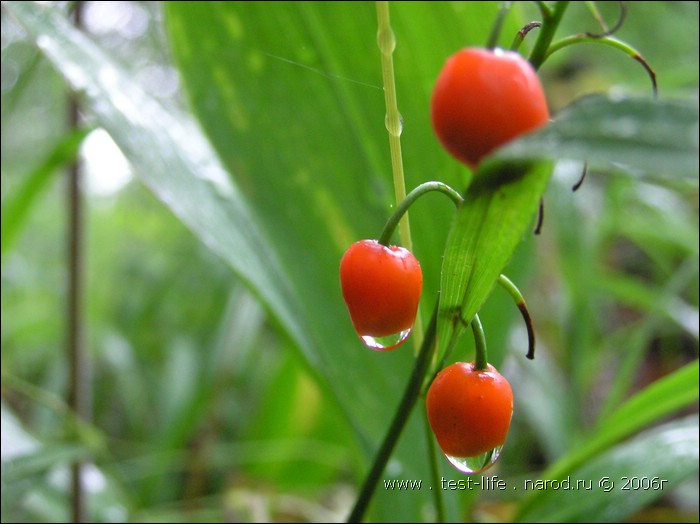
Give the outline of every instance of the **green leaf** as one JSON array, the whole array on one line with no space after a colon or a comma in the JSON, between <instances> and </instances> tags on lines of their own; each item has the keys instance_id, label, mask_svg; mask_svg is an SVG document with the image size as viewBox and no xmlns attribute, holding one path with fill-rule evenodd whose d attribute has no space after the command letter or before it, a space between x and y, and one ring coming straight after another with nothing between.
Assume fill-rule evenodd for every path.
<instances>
[{"instance_id":1,"label":"green leaf","mask_svg":"<svg viewBox=\"0 0 700 524\"><path fill-rule=\"evenodd\" d=\"M258 227L256 218L244 201L195 123L186 116L165 108L141 89L120 66L82 33L74 29L57 9L28 2L4 5L34 35L41 50L62 74L122 150L134 167L138 176L211 250L223 258L261 297L312 362L316 360L298 300L269 241Z\"/></svg>"},{"instance_id":2,"label":"green leaf","mask_svg":"<svg viewBox=\"0 0 700 524\"><path fill-rule=\"evenodd\" d=\"M90 497L89 517L91 521L103 521L116 514L125 519L125 509L128 503L123 493L118 490L113 479L102 470L89 464L89 460L95 457L94 448L86 438L81 441L42 441L22 425L18 417L3 400L0 404L0 414L2 421L2 439L3 449L1 481L0 509L3 522L17 521L27 520L51 521L56 520L69 521L67 500L72 488L69 481L69 467L76 460L83 460L93 482ZM9 383L16 386L3 375L3 388ZM88 428L95 436L98 430Z\"/></svg>"},{"instance_id":3,"label":"green leaf","mask_svg":"<svg viewBox=\"0 0 700 524\"><path fill-rule=\"evenodd\" d=\"M698 472L698 416L694 415L644 432L633 439L592 458L558 482L549 483L530 481L530 489L542 490L538 503L519 521L526 522L625 522L637 511L649 505Z\"/></svg>"},{"instance_id":4,"label":"green leaf","mask_svg":"<svg viewBox=\"0 0 700 524\"><path fill-rule=\"evenodd\" d=\"M652 384L629 400L605 418L584 442L551 466L540 478L547 480L560 480L571 474L578 468L597 455L655 421L697 401L699 393L698 388L699 372L698 359ZM537 491L523 501L518 512L520 518L528 514L539 503L538 499L546 492Z\"/></svg>"},{"instance_id":5,"label":"green leaf","mask_svg":"<svg viewBox=\"0 0 700 524\"><path fill-rule=\"evenodd\" d=\"M40 164L30 172L26 174L18 187L3 198L0 242L0 252L4 257L12 246L35 200L47 186L56 170L60 169L76 159L82 142L91 129L87 128L77 130L61 138Z\"/></svg>"},{"instance_id":6,"label":"green leaf","mask_svg":"<svg viewBox=\"0 0 700 524\"><path fill-rule=\"evenodd\" d=\"M458 210L448 236L442 268L438 328L438 360L442 359L452 342L461 334L488 297L498 277L502 272L530 226L537 211L539 201L552 172L551 163L529 164L495 163L488 164L476 173L475 180L464 195L464 202Z\"/></svg>"},{"instance_id":7,"label":"green leaf","mask_svg":"<svg viewBox=\"0 0 700 524\"><path fill-rule=\"evenodd\" d=\"M415 337L396 351L381 354L365 349L354 332L342 300L337 271L341 255L354 240L378 237L394 203L379 51L376 40L377 22L374 2L285 2L273 3L167 3L166 20L173 51L191 106L223 161L259 217L262 229L269 235L300 298L315 343L316 365L336 390L343 410L357 429L368 458L384 434L410 374ZM494 19L499 5L488 3L451 4L391 3L391 19L397 43L394 55L398 104L403 120L402 148L407 190L433 178L460 188L464 186L465 170L442 150L432 132L429 119L429 99L433 81L447 56L465 44L485 42L490 28L482 21ZM423 199L410 210L414 251L424 273L423 316L434 304L445 237L455 208L446 198L437 196ZM427 476L422 427L410 422L394 456L392 474ZM432 495L426 490L398 502L396 495L379 490L372 508L373 515L393 520L411 519ZM516 17L507 22L505 31L517 32Z\"/></svg>"},{"instance_id":8,"label":"green leaf","mask_svg":"<svg viewBox=\"0 0 700 524\"><path fill-rule=\"evenodd\" d=\"M607 441L618 439L633 432L698 400L698 359L654 383L622 405L599 423L596 433L596 440L600 441L600 445Z\"/></svg>"},{"instance_id":9,"label":"green leaf","mask_svg":"<svg viewBox=\"0 0 700 524\"><path fill-rule=\"evenodd\" d=\"M697 187L699 168L698 117L698 100L666 100L656 101L640 98L619 98L601 95L592 95L578 100L555 115L552 122L540 130L517 140L498 151L497 156L501 158L562 159L588 162L590 167L595 168L622 170L663 184L676 185L680 183L691 184Z\"/></svg>"}]
</instances>

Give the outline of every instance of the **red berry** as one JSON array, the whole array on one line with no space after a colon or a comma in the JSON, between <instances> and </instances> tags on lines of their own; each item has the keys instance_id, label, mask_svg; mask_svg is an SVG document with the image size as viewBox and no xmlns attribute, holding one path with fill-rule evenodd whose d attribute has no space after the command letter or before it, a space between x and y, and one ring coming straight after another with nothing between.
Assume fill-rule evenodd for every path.
<instances>
[{"instance_id":1,"label":"red berry","mask_svg":"<svg viewBox=\"0 0 700 524\"><path fill-rule=\"evenodd\" d=\"M362 240L352 244L340 260L340 279L343 296L356 331L361 337L385 337L410 329L415 320L422 289L422 273L420 265L412 253L403 247L382 245L377 240Z\"/></svg>"},{"instance_id":2,"label":"red berry","mask_svg":"<svg viewBox=\"0 0 700 524\"><path fill-rule=\"evenodd\" d=\"M544 92L534 68L517 52L498 49L464 48L448 58L439 75L433 93L431 105L431 116L434 130L442 144L453 156L473 169L477 168L482 158L500 146L524 133L532 131L549 121L549 113Z\"/></svg>"},{"instance_id":3,"label":"red berry","mask_svg":"<svg viewBox=\"0 0 700 524\"><path fill-rule=\"evenodd\" d=\"M513 394L508 382L491 364L484 370L476 370L473 363L457 362L440 371L429 388L426 399L427 416L433 432L444 454L453 457L474 457L503 445L507 436L513 411Z\"/></svg>"}]
</instances>

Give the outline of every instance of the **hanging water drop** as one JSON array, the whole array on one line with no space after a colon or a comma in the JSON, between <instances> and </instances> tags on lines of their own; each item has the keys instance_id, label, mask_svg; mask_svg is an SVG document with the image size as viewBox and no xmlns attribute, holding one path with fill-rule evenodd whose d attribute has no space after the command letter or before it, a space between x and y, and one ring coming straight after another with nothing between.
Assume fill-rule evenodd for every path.
<instances>
[{"instance_id":1,"label":"hanging water drop","mask_svg":"<svg viewBox=\"0 0 700 524\"><path fill-rule=\"evenodd\" d=\"M466 474L479 474L492 467L496 462L500 456L503 448L503 446L499 446L495 448L479 455L468 457L456 457L445 454L445 456L452 465L458 470Z\"/></svg>"},{"instance_id":2,"label":"hanging water drop","mask_svg":"<svg viewBox=\"0 0 700 524\"><path fill-rule=\"evenodd\" d=\"M413 328L409 328L386 336L359 335L365 345L370 348L379 351L389 351L398 348L409 336Z\"/></svg>"}]
</instances>

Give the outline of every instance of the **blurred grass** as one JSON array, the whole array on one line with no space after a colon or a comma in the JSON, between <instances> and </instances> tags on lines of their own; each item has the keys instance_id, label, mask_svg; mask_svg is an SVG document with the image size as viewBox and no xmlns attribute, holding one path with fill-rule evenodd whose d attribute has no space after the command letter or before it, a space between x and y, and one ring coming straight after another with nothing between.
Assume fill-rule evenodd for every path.
<instances>
[{"instance_id":1,"label":"blurred grass","mask_svg":"<svg viewBox=\"0 0 700 524\"><path fill-rule=\"evenodd\" d=\"M61 413L3 383L3 520L60 520L65 501L59 469L73 453L90 456L99 467L98 482L111 501L93 514L100 520L264 521L285 516L307 520L342 519L366 467L367 446L317 377L333 375L325 364L311 371L282 324L211 251L142 186L133 183L117 195L89 198L89 309L94 427L110 445L108 454L82 447L67 430ZM545 223L542 237L525 239L508 272L524 291L539 333L538 357L534 363L522 362L520 321L509 300L494 292L482 315L492 352L520 395L506 454L493 473L510 480L537 477L626 399L698 357L698 183L674 188L595 170L576 194L569 192L579 167L560 165L545 196ZM219 152L230 151L232 172L248 199L272 210L266 229L283 243L291 230L305 245L327 250L321 261L293 244L275 244L298 261L299 282L326 281L328 291L314 296L302 287L299 293L311 309L338 322L318 328L342 337L319 336L335 368L354 389L345 393L357 417L371 419L371 439L380 439L386 418L363 414L381 390L379 413L390 413L410 359L399 354L378 356L363 353L350 329L333 286L334 261L347 239L371 234L382 225L390 202L388 157L371 5L340 5L344 22L304 5L298 17L313 39L291 47L293 23L266 4L249 36L248 65L268 61L280 77L297 85L296 103L276 110L269 102L289 103L286 83L250 84L260 107L249 122L260 135L245 148L220 129ZM2 256L2 368L58 396L66 385L62 353L62 186L57 177L34 196L26 223L13 248ZM461 186L469 177L432 142L425 107L442 58L465 43L466 35L485 35L494 13L493 4L397 3L391 12L398 40L396 60L400 109L405 118L404 157L411 183L436 178ZM15 34L13 44L3 47L3 68L22 63L18 83L3 92L3 213L35 162L62 138L61 101L65 90L15 27L3 8L3 35ZM660 76L661 96L697 97L697 42L697 2L631 4L624 35L651 60ZM601 47L558 54L541 69L554 104L593 90L648 92L647 79L638 65ZM435 291L451 206L415 207L416 251L425 264L428 290ZM386 520L401 510L408 520L430 519L430 507L409 494L383 493L373 517ZM320 176L336 185L340 168L348 174L336 197L320 191L302 219L288 189ZM386 475L399 479L422 473L422 438L405 438ZM100 34L101 44L124 63L150 64L147 57L167 55L163 50L141 51L117 32ZM468 518L474 494L460 493L448 499L454 519ZM147 11L148 39L163 33L156 4L132 4ZM609 454L638 457L641 440L612 449ZM609 455L599 455L590 468L605 472ZM663 45L647 46L648 34L667 34ZM560 503L555 492L545 498L540 510ZM571 30L579 30L582 17L571 13ZM414 416L408 434L422 436ZM238 159L241 149L253 157L247 165ZM329 231L314 238L308 224ZM580 516L592 514L581 496ZM516 14L526 16L530 6L518 4ZM214 22L198 27L206 38ZM452 479L456 474L443 464L441 473ZM35 463L31 471L7 468ZM341 31L355 22L363 31ZM673 504L671 494L665 492L662 503ZM313 113L322 99L327 110ZM216 117L222 105L209 108Z\"/></svg>"}]
</instances>

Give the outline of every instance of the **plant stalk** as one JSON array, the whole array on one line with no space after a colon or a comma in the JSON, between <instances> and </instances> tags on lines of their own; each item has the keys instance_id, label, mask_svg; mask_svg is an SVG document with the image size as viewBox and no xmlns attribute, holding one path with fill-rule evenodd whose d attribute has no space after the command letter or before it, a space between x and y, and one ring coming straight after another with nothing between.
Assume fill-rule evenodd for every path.
<instances>
[{"instance_id":1,"label":"plant stalk","mask_svg":"<svg viewBox=\"0 0 700 524\"><path fill-rule=\"evenodd\" d=\"M371 500L378 481L407 422L412 410L420 395L423 379L435 348L435 342L438 307L436 305L433 311L432 317L427 329L410 378L404 391L402 399L396 411L392 422L376 455L371 468L365 479L359 495L349 516L347 522L352 523L361 521Z\"/></svg>"},{"instance_id":2,"label":"plant stalk","mask_svg":"<svg viewBox=\"0 0 700 524\"><path fill-rule=\"evenodd\" d=\"M84 209L81 191L81 179L82 172L80 164L77 159L69 166L67 196L68 229L66 241L67 246L67 298L66 321L66 350L69 366L67 401L78 419L87 420L89 412L89 398L85 362L83 308L84 282ZM85 493L83 482L83 463L77 459L70 467L71 487L70 514L74 523L87 522ZM72 133L80 124L79 107L75 96L71 96L69 102L68 124ZM74 25L80 29L82 21L83 2L79 1L74 5L73 18Z\"/></svg>"},{"instance_id":3,"label":"plant stalk","mask_svg":"<svg viewBox=\"0 0 700 524\"><path fill-rule=\"evenodd\" d=\"M396 227L407 212L409 207L421 196L432 191L438 191L447 195L454 203L457 207L462 204L463 200L460 194L448 185L444 183L436 181L430 181L421 184L412 190L400 203L387 221L381 234L378 240L379 244L388 245Z\"/></svg>"},{"instance_id":4,"label":"plant stalk","mask_svg":"<svg viewBox=\"0 0 700 524\"><path fill-rule=\"evenodd\" d=\"M475 314L471 322L471 326L475 341L475 363L474 368L477 370L485 370L488 366L488 358L486 340L482 324L478 314Z\"/></svg>"},{"instance_id":5,"label":"plant stalk","mask_svg":"<svg viewBox=\"0 0 700 524\"><path fill-rule=\"evenodd\" d=\"M395 35L391 26L388 1L376 1L378 25L377 41L381 57L381 65L386 109L385 126L388 131L395 197L397 205L405 199L406 193L400 138L403 126L402 118L398 110L393 63L393 55L396 45ZM400 222L399 229L401 243L408 251L413 251L409 217L407 212ZM423 336L422 318L419 309L412 329L415 351L419 352L419 346Z\"/></svg>"},{"instance_id":6,"label":"plant stalk","mask_svg":"<svg viewBox=\"0 0 700 524\"><path fill-rule=\"evenodd\" d=\"M563 16L570 2L566 1L557 1L552 9L542 9L543 19L539 34L534 47L530 55L529 60L535 70L539 69L546 58L551 43ZM547 5L543 1L542 5Z\"/></svg>"}]
</instances>

